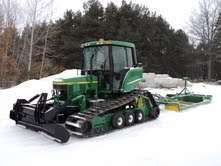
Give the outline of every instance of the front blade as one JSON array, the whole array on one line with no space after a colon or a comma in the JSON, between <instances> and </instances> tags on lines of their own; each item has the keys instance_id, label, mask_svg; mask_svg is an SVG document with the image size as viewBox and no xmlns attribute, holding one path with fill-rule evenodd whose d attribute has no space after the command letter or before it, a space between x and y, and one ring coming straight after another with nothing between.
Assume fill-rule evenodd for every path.
<instances>
[{"instance_id":1,"label":"front blade","mask_svg":"<svg viewBox=\"0 0 221 166\"><path fill-rule=\"evenodd\" d=\"M44 124L40 124L38 125L25 122L21 121L19 121L16 123L24 126L30 129L35 131L39 131L44 133L48 135L53 138L54 138L54 140L61 143L65 143L69 140L70 136L69 132L62 126L55 123Z\"/></svg>"}]
</instances>

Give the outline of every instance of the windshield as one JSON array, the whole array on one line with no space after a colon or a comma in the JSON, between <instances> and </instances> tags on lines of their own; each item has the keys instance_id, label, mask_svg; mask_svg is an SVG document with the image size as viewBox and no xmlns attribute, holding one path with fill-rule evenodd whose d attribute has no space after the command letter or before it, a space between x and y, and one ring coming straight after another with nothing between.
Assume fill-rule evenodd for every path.
<instances>
[{"instance_id":1,"label":"windshield","mask_svg":"<svg viewBox=\"0 0 221 166\"><path fill-rule=\"evenodd\" d=\"M95 47L90 47L84 48L84 70L108 70L110 69L109 62L108 50L108 46L97 46Z\"/></svg>"}]
</instances>

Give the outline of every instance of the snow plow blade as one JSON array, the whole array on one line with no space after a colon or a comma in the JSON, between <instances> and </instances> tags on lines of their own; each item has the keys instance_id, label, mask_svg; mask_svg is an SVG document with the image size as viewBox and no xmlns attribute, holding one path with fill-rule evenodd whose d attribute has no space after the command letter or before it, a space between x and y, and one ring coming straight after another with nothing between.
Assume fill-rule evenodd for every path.
<instances>
[{"instance_id":1,"label":"snow plow blade","mask_svg":"<svg viewBox=\"0 0 221 166\"><path fill-rule=\"evenodd\" d=\"M57 115L60 113L55 109L53 108L53 104L49 103L47 103L47 93L42 93L41 95L37 95L32 98L28 101L24 99L18 99L16 103L14 104L13 108L14 109L10 111L10 119L15 120L16 124L24 126L28 129L39 132L43 132L51 138L58 142L63 143L67 142L69 140L70 136L69 132L65 129L65 127L60 124L56 121L57 119ZM37 103L38 104L31 104L31 102L37 99L38 97L39 99Z\"/></svg>"},{"instance_id":2,"label":"snow plow blade","mask_svg":"<svg viewBox=\"0 0 221 166\"><path fill-rule=\"evenodd\" d=\"M42 132L49 136L51 139L56 141L60 143L65 143L69 140L70 136L69 132L62 126L54 123L49 124L45 124L37 125L32 124L21 121L18 121L17 124L24 126L28 129L34 130L34 131L38 132Z\"/></svg>"}]
</instances>

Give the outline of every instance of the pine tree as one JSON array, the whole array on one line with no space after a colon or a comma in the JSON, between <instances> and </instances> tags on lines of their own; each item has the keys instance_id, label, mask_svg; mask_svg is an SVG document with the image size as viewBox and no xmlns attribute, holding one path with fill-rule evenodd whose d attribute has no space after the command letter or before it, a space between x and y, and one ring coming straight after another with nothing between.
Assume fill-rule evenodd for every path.
<instances>
[{"instance_id":1,"label":"pine tree","mask_svg":"<svg viewBox=\"0 0 221 166\"><path fill-rule=\"evenodd\" d=\"M182 31L174 31L171 27L162 17L150 12L148 8L131 2L122 1L122 5L119 7L110 2L105 9L98 0L90 0L84 4L84 12L74 12L70 10L65 13L64 17L56 21L52 26L55 30L52 37L49 38L49 50L51 50L49 56L54 64L62 68L73 68L80 67L80 63L82 55L80 48L81 43L102 38L107 39L128 41L136 44L138 61L143 62L143 65L146 72L167 73L176 76L181 76L184 74L183 70L188 62L185 58L189 56L189 53L192 48L188 41L186 34Z\"/></svg>"},{"instance_id":2,"label":"pine tree","mask_svg":"<svg viewBox=\"0 0 221 166\"><path fill-rule=\"evenodd\" d=\"M214 54L213 59L214 69L213 67L214 73L214 78L219 79L221 79L221 14L220 12L216 25L216 31L213 43L213 52Z\"/></svg>"}]
</instances>

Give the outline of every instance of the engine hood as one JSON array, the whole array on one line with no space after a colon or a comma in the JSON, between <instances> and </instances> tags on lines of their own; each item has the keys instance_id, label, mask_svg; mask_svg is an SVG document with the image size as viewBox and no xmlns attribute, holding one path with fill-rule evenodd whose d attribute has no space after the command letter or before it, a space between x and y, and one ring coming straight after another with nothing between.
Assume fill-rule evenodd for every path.
<instances>
[{"instance_id":1,"label":"engine hood","mask_svg":"<svg viewBox=\"0 0 221 166\"><path fill-rule=\"evenodd\" d=\"M66 79L57 79L53 81L53 85L67 85L82 84L89 84L93 83L94 84L98 82L97 79L97 77L93 76L79 76L75 77Z\"/></svg>"}]
</instances>

